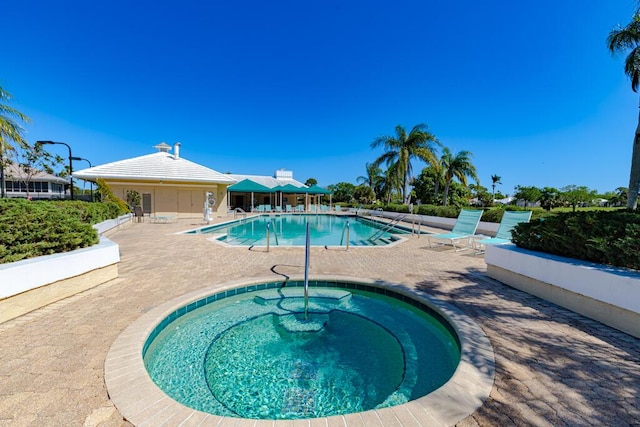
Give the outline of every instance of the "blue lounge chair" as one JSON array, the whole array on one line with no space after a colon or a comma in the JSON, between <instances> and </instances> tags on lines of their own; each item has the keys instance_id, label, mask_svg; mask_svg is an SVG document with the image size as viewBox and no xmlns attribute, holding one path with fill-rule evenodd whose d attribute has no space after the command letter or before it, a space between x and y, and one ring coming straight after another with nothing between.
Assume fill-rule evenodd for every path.
<instances>
[{"instance_id":1,"label":"blue lounge chair","mask_svg":"<svg viewBox=\"0 0 640 427\"><path fill-rule=\"evenodd\" d=\"M475 233L483 212L480 210L461 210L461 211L451 232L439 234L430 235L428 239L430 248L435 245L440 246L447 244L450 244L456 252L469 247L469 241ZM461 246L460 242L466 239L467 241L466 245Z\"/></svg>"},{"instance_id":2,"label":"blue lounge chair","mask_svg":"<svg viewBox=\"0 0 640 427\"><path fill-rule=\"evenodd\" d=\"M292 206L293 205L287 204L285 208L287 213L293 212Z\"/></svg>"},{"instance_id":3,"label":"blue lounge chair","mask_svg":"<svg viewBox=\"0 0 640 427\"><path fill-rule=\"evenodd\" d=\"M489 238L484 238L473 241L473 247L476 254L482 253L486 250L486 245L497 245L511 243L511 232L516 225L523 222L529 222L532 212L530 211L505 211L502 218L495 237Z\"/></svg>"}]
</instances>

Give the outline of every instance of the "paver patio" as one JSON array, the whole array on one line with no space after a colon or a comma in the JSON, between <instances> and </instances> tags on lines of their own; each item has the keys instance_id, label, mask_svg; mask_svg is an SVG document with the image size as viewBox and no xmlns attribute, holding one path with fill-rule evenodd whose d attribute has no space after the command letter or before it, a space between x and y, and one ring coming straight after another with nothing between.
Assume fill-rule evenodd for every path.
<instances>
[{"instance_id":1,"label":"paver patio","mask_svg":"<svg viewBox=\"0 0 640 427\"><path fill-rule=\"evenodd\" d=\"M487 277L483 258L446 250L429 249L427 239L413 236L402 244L387 248L353 248L349 250L317 248L311 250L311 274L335 274L397 282L430 294L459 308L476 321L490 338L496 357L496 379L490 398L473 414L460 422L459 426L556 425L584 426L588 425L619 426L640 425L640 340L532 296L505 286ZM253 248L228 248L209 241L202 235L176 235L171 233L200 225L197 220L182 220L172 224L135 223L109 237L121 246L120 278L0 325L0 426L129 426L110 401L104 382L104 360L110 346L122 330L148 310L175 297L200 288L253 277L299 275L303 272L304 250L300 248ZM393 425L408 425L397 420ZM366 426L376 421L367 419Z\"/></svg>"}]
</instances>

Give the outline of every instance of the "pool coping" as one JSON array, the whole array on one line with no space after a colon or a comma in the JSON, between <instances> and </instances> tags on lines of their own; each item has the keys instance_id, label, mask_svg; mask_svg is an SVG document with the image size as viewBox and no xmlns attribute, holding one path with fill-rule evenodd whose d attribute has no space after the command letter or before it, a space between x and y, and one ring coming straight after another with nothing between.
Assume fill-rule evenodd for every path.
<instances>
[{"instance_id":1,"label":"pool coping","mask_svg":"<svg viewBox=\"0 0 640 427\"><path fill-rule=\"evenodd\" d=\"M451 305L401 284L346 276L324 275L315 275L309 280L357 283L378 288L389 289L404 296L415 299L432 308L449 321L458 335L461 346L461 360L451 379L432 393L402 405L325 418L327 424L331 426L331 419L338 420L342 425L397 424L409 424L425 426L453 425L475 412L489 396L494 383L495 367L494 352L487 336L472 319ZM137 426L152 425L199 425L203 422L220 426L273 426L310 425L312 420L260 420L212 415L185 406L175 401L163 392L152 380L146 370L142 357L144 345L148 337L162 320L180 308L214 293L274 281L271 277L255 278L214 285L188 293L164 303L144 314L124 330L116 339L109 350L105 362L105 383L111 400L126 420ZM288 280L303 280L303 276L293 276Z\"/></svg>"}]
</instances>

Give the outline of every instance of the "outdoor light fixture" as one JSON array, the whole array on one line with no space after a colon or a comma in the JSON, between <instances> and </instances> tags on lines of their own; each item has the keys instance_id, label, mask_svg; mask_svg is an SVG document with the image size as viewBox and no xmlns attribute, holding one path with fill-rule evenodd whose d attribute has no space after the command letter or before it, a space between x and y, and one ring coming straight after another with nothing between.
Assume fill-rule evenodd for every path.
<instances>
[{"instance_id":1,"label":"outdoor light fixture","mask_svg":"<svg viewBox=\"0 0 640 427\"><path fill-rule=\"evenodd\" d=\"M79 157L70 157L70 160L77 161L86 161L89 165L90 169L92 166L91 162L87 159ZM91 199L92 203L94 200L93 185L93 181L90 181L90 185Z\"/></svg>"},{"instance_id":2,"label":"outdoor light fixture","mask_svg":"<svg viewBox=\"0 0 640 427\"><path fill-rule=\"evenodd\" d=\"M69 165L70 187L70 194L71 200L74 200L74 194L73 179L72 172L73 174L72 161L72 154L71 147L67 144L63 142L45 141L38 141L37 140L36 145L52 145L57 144L66 146L69 152Z\"/></svg>"}]
</instances>

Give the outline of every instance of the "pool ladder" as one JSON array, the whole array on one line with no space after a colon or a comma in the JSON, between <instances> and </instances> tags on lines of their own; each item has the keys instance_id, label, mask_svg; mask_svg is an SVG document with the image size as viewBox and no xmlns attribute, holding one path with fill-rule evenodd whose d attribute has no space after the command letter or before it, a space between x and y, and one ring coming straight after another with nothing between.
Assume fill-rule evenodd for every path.
<instances>
[{"instance_id":1,"label":"pool ladder","mask_svg":"<svg viewBox=\"0 0 640 427\"><path fill-rule=\"evenodd\" d=\"M381 237L386 232L393 228L396 225L406 217L410 214L405 214L394 219L383 228L380 230L376 232L371 236L367 239L370 241L373 241Z\"/></svg>"}]
</instances>

